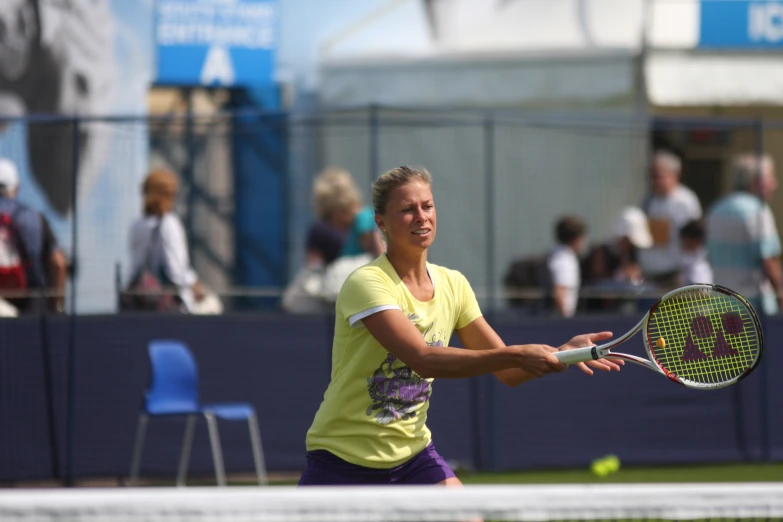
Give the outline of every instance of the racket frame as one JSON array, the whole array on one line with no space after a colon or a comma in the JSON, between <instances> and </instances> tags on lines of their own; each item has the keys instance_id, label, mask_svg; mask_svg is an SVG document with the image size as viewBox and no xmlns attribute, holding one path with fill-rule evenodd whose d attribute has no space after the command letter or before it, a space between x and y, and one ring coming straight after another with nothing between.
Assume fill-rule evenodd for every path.
<instances>
[{"instance_id":1,"label":"racket frame","mask_svg":"<svg viewBox=\"0 0 783 522\"><path fill-rule=\"evenodd\" d=\"M631 362L649 369L665 376L676 383L695 389L716 389L731 385L746 377L759 363L762 357L764 344L763 333L758 316L751 304L741 295L727 288L718 285L704 284L695 284L678 288L667 293L651 307L637 324L630 330L620 337L602 345L588 347L558 352L554 354L560 361L566 364L571 364L604 358ZM651 316L661 303L675 295L694 290L709 290L721 292L741 301L747 309L754 323L758 338L759 352L752 365L741 374L729 380L716 383L700 383L678 377L673 373L667 370L660 364L655 356L652 342L649 338L647 325ZM625 342L636 334L641 329L647 358L619 352L612 352L611 349Z\"/></svg>"}]
</instances>

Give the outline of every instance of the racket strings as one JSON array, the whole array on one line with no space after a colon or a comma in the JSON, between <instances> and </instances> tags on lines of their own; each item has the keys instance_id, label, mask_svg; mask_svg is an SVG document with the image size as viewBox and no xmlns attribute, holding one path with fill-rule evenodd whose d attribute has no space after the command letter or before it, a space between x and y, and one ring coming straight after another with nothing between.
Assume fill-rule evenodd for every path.
<instances>
[{"instance_id":1,"label":"racket strings","mask_svg":"<svg viewBox=\"0 0 783 522\"><path fill-rule=\"evenodd\" d=\"M718 383L733 379L741 375L750 364L743 364L742 353L749 354L748 343L734 337L738 330L737 325L743 325L749 317L742 318L739 307L733 305L731 298L723 298L724 294L717 294L716 298L706 301L712 296L697 296L695 300L697 310L692 310L694 302L685 295L678 296L672 301L676 312L685 317L670 317L668 323L678 327L687 326L686 318L691 317L685 348L682 355L678 358L675 350L670 350L669 356L665 360L673 365L670 371L677 373L680 377L703 383ZM732 327L728 330L733 334L727 337L727 328L721 328L727 316ZM739 340L742 346L735 348L731 343L735 343Z\"/></svg>"},{"instance_id":2,"label":"racket strings","mask_svg":"<svg viewBox=\"0 0 783 522\"><path fill-rule=\"evenodd\" d=\"M662 368L681 379L704 385L719 384L737 379L755 364L760 354L761 342L755 317L749 305L740 298L708 288L686 290L673 295L661 302L649 317L647 327L647 347L650 354ZM665 339L664 347L659 346L657 342L661 338Z\"/></svg>"},{"instance_id":3,"label":"racket strings","mask_svg":"<svg viewBox=\"0 0 783 522\"><path fill-rule=\"evenodd\" d=\"M668 337L668 350L662 349L655 350L655 355L661 365L681 377L705 383L714 383L734 378L749 366L747 359L752 359L752 348L747 341L747 336L740 336L740 346L736 348L730 344L736 339L727 339L720 325L715 325L716 314L722 318L728 313L731 319L730 324L745 323L748 317L743 318L735 308L727 306L725 299L705 300L703 296L694 300L691 296L679 295L669 301L656 315L658 326L656 333L654 328L651 334ZM744 362L736 359L743 354L747 355ZM735 325L731 331L737 331Z\"/></svg>"}]
</instances>

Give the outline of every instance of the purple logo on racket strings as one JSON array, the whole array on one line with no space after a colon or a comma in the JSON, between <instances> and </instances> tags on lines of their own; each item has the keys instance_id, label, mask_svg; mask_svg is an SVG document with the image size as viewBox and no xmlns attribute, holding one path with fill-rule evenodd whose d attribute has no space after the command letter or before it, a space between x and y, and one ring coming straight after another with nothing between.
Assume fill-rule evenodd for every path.
<instances>
[{"instance_id":1,"label":"purple logo on racket strings","mask_svg":"<svg viewBox=\"0 0 783 522\"><path fill-rule=\"evenodd\" d=\"M368 380L368 390L372 403L367 409L366 413L369 417L375 413L376 422L386 425L397 419L405 420L414 417L420 405L428 401L431 393L430 381L423 378L399 360L392 354L388 354L386 358ZM444 332L429 334L434 327L434 323L423 329L423 333L425 340L429 346L443 346ZM411 314L407 317L421 330L418 316Z\"/></svg>"},{"instance_id":2,"label":"purple logo on racket strings","mask_svg":"<svg viewBox=\"0 0 783 522\"><path fill-rule=\"evenodd\" d=\"M739 352L726 340L726 335L735 336L743 332L745 327L741 315L735 312L727 312L721 315L722 330L718 330L712 350L712 358L739 355ZM710 358L699 347L694 340L694 336L700 339L710 338L715 334L711 319L706 316L696 316L691 322L691 334L688 335L682 356L682 362L690 362Z\"/></svg>"}]
</instances>

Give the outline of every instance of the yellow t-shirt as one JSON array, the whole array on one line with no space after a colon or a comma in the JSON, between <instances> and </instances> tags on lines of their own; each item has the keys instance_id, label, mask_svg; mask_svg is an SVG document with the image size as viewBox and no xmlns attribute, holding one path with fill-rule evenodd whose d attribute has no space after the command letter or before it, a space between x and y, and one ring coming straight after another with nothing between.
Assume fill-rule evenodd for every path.
<instances>
[{"instance_id":1,"label":"yellow t-shirt","mask_svg":"<svg viewBox=\"0 0 783 522\"><path fill-rule=\"evenodd\" d=\"M432 439L426 424L432 379L424 379L381 346L363 325L361 319L382 310L400 309L419 330L429 346L447 346L454 330L463 328L482 315L469 282L458 272L428 263L427 267L434 286L434 298L423 303L413 297L384 254L353 272L341 288L337 301L331 380L306 439L307 450L326 450L348 462L365 467L385 469L398 466L425 448Z\"/></svg>"}]
</instances>

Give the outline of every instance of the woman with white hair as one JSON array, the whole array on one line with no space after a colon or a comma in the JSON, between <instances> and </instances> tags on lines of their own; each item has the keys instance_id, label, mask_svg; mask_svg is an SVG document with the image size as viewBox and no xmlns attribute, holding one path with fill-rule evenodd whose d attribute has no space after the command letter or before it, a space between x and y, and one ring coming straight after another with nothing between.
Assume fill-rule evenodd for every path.
<instances>
[{"instance_id":1,"label":"woman with white hair","mask_svg":"<svg viewBox=\"0 0 783 522\"><path fill-rule=\"evenodd\" d=\"M340 256L361 204L361 199L359 193L349 172L343 169L335 168L328 168L320 173L314 180L312 201L317 220L313 223L308 232L306 244L307 265L313 267L321 267L329 265Z\"/></svg>"},{"instance_id":2,"label":"woman with white hair","mask_svg":"<svg viewBox=\"0 0 783 522\"><path fill-rule=\"evenodd\" d=\"M327 168L316 177L313 184L313 205L317 218L308 231L306 243L306 263L287 287L282 296L283 309L292 313L308 314L329 312L333 307L333 303L344 281L352 271L378 255L383 249L381 238L374 221L374 214L371 207L362 208L362 198L352 176L347 170L339 168Z\"/></svg>"}]
</instances>

